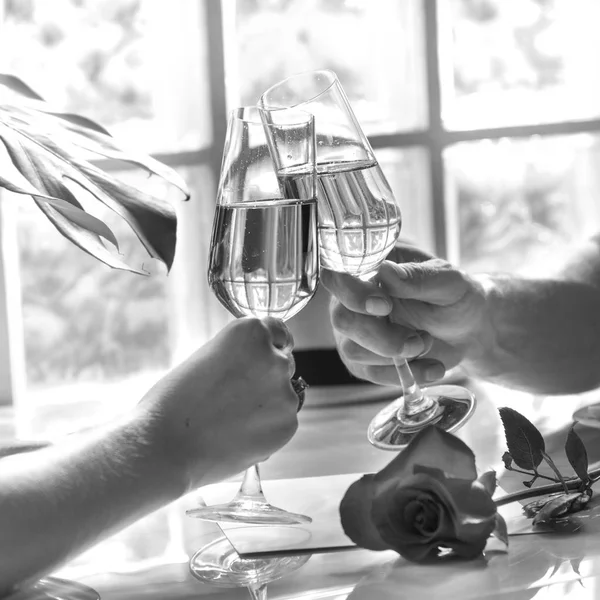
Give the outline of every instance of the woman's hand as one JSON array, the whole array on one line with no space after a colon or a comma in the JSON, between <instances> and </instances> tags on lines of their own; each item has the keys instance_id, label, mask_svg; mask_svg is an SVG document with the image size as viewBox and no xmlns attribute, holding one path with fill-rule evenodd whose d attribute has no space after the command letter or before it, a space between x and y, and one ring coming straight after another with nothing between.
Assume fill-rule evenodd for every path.
<instances>
[{"instance_id":1,"label":"woman's hand","mask_svg":"<svg viewBox=\"0 0 600 600\"><path fill-rule=\"evenodd\" d=\"M294 391L290 379L294 372L294 363L292 355L293 340L289 331L282 321L275 319L242 318L233 322L152 388L139 406L146 418L149 414L155 426L151 428L167 458L175 468L182 468L189 488L222 480L266 459L290 440L297 428L298 397Z\"/></svg>"}]
</instances>

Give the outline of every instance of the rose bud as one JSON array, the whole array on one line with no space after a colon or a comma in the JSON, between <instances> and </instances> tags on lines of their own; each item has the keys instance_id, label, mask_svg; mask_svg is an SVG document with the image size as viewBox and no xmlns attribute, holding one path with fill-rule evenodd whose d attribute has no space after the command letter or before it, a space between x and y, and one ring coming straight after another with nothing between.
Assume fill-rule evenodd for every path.
<instances>
[{"instance_id":1,"label":"rose bud","mask_svg":"<svg viewBox=\"0 0 600 600\"><path fill-rule=\"evenodd\" d=\"M480 555L501 518L492 497L495 487L495 474L488 472L478 479L473 452L459 438L430 425L419 433L404 451L397 455L380 473L366 475L349 487L340 505L341 522L347 536L359 546L374 550L394 550L407 559L417 562L438 557L442 549L451 549L454 554L466 558L474 558Z\"/></svg>"}]
</instances>

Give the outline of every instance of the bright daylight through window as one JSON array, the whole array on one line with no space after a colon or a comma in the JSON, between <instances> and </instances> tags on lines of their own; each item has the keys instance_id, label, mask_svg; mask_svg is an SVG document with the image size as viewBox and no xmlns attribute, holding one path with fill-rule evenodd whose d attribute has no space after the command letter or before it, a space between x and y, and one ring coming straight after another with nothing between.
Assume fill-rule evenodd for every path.
<instances>
[{"instance_id":1,"label":"bright daylight through window","mask_svg":"<svg viewBox=\"0 0 600 600\"><path fill-rule=\"evenodd\" d=\"M72 246L54 230L29 199L2 194L3 247L4 286L11 336L0 357L11 364L12 393L0 400L20 407L24 435L41 436L51 427L55 433L76 429L92 419L107 418L135 400L174 362L217 331L229 318L211 295L206 282L206 262L227 108L256 102L262 91L282 77L307 69L328 68L336 71L403 209L403 236L468 268L486 270L550 269L568 246L600 226L600 153L600 75L595 65L600 39L591 26L600 20L600 6L593 0L442 0L222 0L0 0L0 64L2 72L17 74L56 107L92 117L117 137L175 167L189 185L193 199L184 206L176 200L180 224L178 252L171 275L147 258L127 228L116 228L125 255L153 274L149 278L111 270ZM134 169L110 162L103 164L125 180L138 180L156 190L157 182Z\"/></svg>"}]
</instances>

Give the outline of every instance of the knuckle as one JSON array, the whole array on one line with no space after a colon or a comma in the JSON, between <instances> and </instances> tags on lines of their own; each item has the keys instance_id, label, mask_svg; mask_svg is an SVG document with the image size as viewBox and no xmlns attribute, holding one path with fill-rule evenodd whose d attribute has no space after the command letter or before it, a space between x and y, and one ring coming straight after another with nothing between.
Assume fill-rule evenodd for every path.
<instances>
[{"instance_id":1,"label":"knuckle","mask_svg":"<svg viewBox=\"0 0 600 600\"><path fill-rule=\"evenodd\" d=\"M342 356L348 360L353 361L357 360L361 356L362 352L362 348L357 344L348 338L343 338L339 343L339 352Z\"/></svg>"},{"instance_id":2,"label":"knuckle","mask_svg":"<svg viewBox=\"0 0 600 600\"><path fill-rule=\"evenodd\" d=\"M381 353L385 356L392 357L398 355L403 352L408 345L409 345L407 336L398 334L393 336L387 335L380 336L379 342Z\"/></svg>"},{"instance_id":3,"label":"knuckle","mask_svg":"<svg viewBox=\"0 0 600 600\"><path fill-rule=\"evenodd\" d=\"M234 327L237 327L244 331L250 336L259 339L264 338L266 339L269 335L269 329L267 324L257 317L250 316L237 319L234 323Z\"/></svg>"},{"instance_id":4,"label":"knuckle","mask_svg":"<svg viewBox=\"0 0 600 600\"><path fill-rule=\"evenodd\" d=\"M340 305L337 310L331 314L331 320L333 328L343 333L345 333L352 329L353 321L353 313L344 307Z\"/></svg>"}]
</instances>

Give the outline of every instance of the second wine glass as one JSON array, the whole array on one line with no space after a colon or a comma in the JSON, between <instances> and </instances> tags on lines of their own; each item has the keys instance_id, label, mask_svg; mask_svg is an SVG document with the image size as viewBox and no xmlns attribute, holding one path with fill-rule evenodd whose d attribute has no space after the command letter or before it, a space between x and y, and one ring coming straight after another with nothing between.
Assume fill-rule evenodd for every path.
<instances>
[{"instance_id":1,"label":"second wine glass","mask_svg":"<svg viewBox=\"0 0 600 600\"><path fill-rule=\"evenodd\" d=\"M232 111L229 117L211 240L208 278L210 287L223 306L237 318L246 316L271 317L287 320L303 309L317 290L319 269L315 175L314 122L312 115L298 110L265 111L257 107L242 107ZM260 524L294 524L311 522L310 517L289 512L271 505L266 500L262 491L258 464L245 473L240 491L231 502L219 505L201 506L187 511L188 515L206 520ZM300 181L292 197L287 182L291 177Z\"/></svg>"},{"instance_id":2,"label":"second wine glass","mask_svg":"<svg viewBox=\"0 0 600 600\"><path fill-rule=\"evenodd\" d=\"M272 86L261 97L259 103L264 109L295 108L307 111L315 116L317 144L317 196L319 204L319 240L322 266L334 271L346 273L367 280L375 276L381 264L395 245L401 229L401 213L393 194L369 143L354 114L347 97L335 73L328 70L317 70L294 75ZM397 357L394 361L403 391L402 396L380 411L368 427L368 440L376 447L388 450L403 449L417 433L430 423L449 431L457 430L472 415L475 405L474 395L464 387L452 385L436 386L420 389L406 360Z\"/></svg>"}]
</instances>

